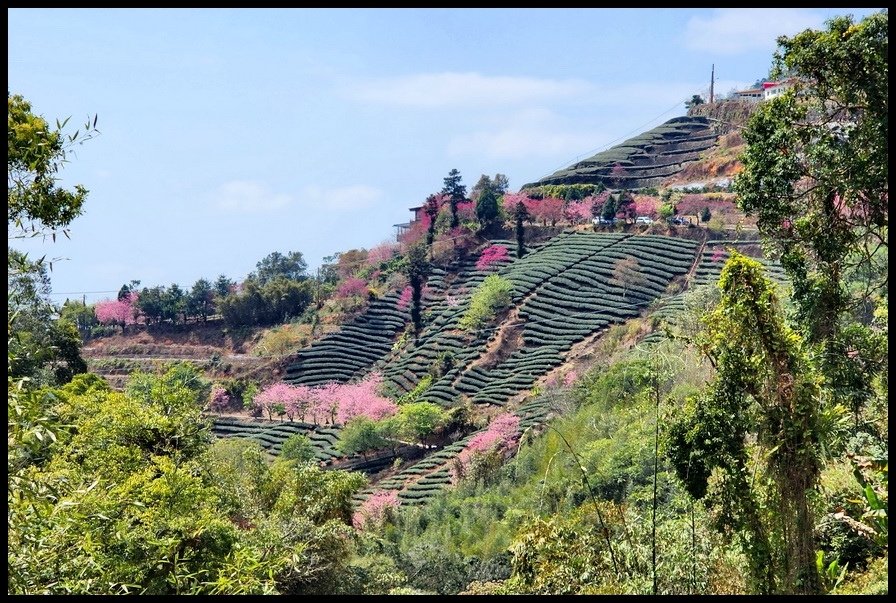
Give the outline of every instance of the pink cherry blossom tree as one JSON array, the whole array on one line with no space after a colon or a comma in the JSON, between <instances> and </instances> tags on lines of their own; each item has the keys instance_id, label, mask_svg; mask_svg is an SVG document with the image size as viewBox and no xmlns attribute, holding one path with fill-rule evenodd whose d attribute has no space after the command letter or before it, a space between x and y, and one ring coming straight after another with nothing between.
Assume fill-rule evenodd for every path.
<instances>
[{"instance_id":1,"label":"pink cherry blossom tree","mask_svg":"<svg viewBox=\"0 0 896 603\"><path fill-rule=\"evenodd\" d=\"M319 424L327 423L335 424L339 406L339 392L342 384L331 382L312 388L312 403L311 408L312 418L312 422Z\"/></svg>"},{"instance_id":2,"label":"pink cherry blossom tree","mask_svg":"<svg viewBox=\"0 0 896 603\"><path fill-rule=\"evenodd\" d=\"M457 208L458 218L461 223L476 221L474 202L470 201L462 201L457 204Z\"/></svg>"},{"instance_id":3,"label":"pink cherry blossom tree","mask_svg":"<svg viewBox=\"0 0 896 603\"><path fill-rule=\"evenodd\" d=\"M662 201L658 197L647 195L634 195L634 211L637 216L647 216L652 218L656 218L658 214L658 209Z\"/></svg>"},{"instance_id":4,"label":"pink cherry blossom tree","mask_svg":"<svg viewBox=\"0 0 896 603\"><path fill-rule=\"evenodd\" d=\"M363 279L352 276L345 279L338 287L336 293L336 297L343 299L357 296L362 298L366 296L368 291L368 283Z\"/></svg>"},{"instance_id":5,"label":"pink cherry blossom tree","mask_svg":"<svg viewBox=\"0 0 896 603\"><path fill-rule=\"evenodd\" d=\"M123 327L127 325L132 325L136 323L136 302L138 298L138 292L130 292L127 296L120 300L104 300L96 303L94 311L97 319L101 324L106 324L119 325Z\"/></svg>"},{"instance_id":6,"label":"pink cherry blossom tree","mask_svg":"<svg viewBox=\"0 0 896 603\"><path fill-rule=\"evenodd\" d=\"M722 246L715 246L712 256L711 255L710 261L715 262L724 262L727 257L727 253Z\"/></svg>"},{"instance_id":7,"label":"pink cherry blossom tree","mask_svg":"<svg viewBox=\"0 0 896 603\"><path fill-rule=\"evenodd\" d=\"M231 397L225 388L218 385L212 388L209 401L209 409L214 412L222 412L228 409L231 403Z\"/></svg>"},{"instance_id":8,"label":"pink cherry blossom tree","mask_svg":"<svg viewBox=\"0 0 896 603\"><path fill-rule=\"evenodd\" d=\"M600 216L604 205L610 197L610 191L606 190L587 198L584 200L590 202L591 206L591 213L592 217L596 217Z\"/></svg>"},{"instance_id":9,"label":"pink cherry blossom tree","mask_svg":"<svg viewBox=\"0 0 896 603\"><path fill-rule=\"evenodd\" d=\"M465 447L458 455L455 461L454 475L455 479L459 479L469 465L474 455L492 452L505 456L511 452L517 442L520 418L512 413L505 413L492 420L488 427L471 438Z\"/></svg>"},{"instance_id":10,"label":"pink cherry blossom tree","mask_svg":"<svg viewBox=\"0 0 896 603\"><path fill-rule=\"evenodd\" d=\"M377 269L381 264L390 260L398 253L399 249L398 245L395 243L386 241L370 249L366 260L368 265Z\"/></svg>"},{"instance_id":11,"label":"pink cherry blossom tree","mask_svg":"<svg viewBox=\"0 0 896 603\"><path fill-rule=\"evenodd\" d=\"M374 372L361 381L355 384L344 384L339 387L336 393L338 400L338 407L336 419L339 423L344 424L353 418L359 416L364 416L376 421L389 417L397 412L398 407L393 401L378 394L377 390L383 381L380 373Z\"/></svg>"},{"instance_id":12,"label":"pink cherry blossom tree","mask_svg":"<svg viewBox=\"0 0 896 603\"><path fill-rule=\"evenodd\" d=\"M564 200L554 197L546 197L540 201L538 217L545 225L549 223L553 226L564 219L564 215L565 204Z\"/></svg>"},{"instance_id":13,"label":"pink cherry blossom tree","mask_svg":"<svg viewBox=\"0 0 896 603\"><path fill-rule=\"evenodd\" d=\"M397 302L397 307L401 310L405 310L409 307L412 300L413 292L412 286L408 285L402 291Z\"/></svg>"},{"instance_id":14,"label":"pink cherry blossom tree","mask_svg":"<svg viewBox=\"0 0 896 603\"><path fill-rule=\"evenodd\" d=\"M506 215L512 216L516 210L517 205L520 201L530 213L535 206L536 200L532 199L525 193L520 192L518 193L507 192L503 198L503 204Z\"/></svg>"},{"instance_id":15,"label":"pink cherry blossom tree","mask_svg":"<svg viewBox=\"0 0 896 603\"><path fill-rule=\"evenodd\" d=\"M380 490L370 495L359 507L352 518L353 526L357 529L382 525L392 511L398 507L400 503L397 490Z\"/></svg>"},{"instance_id":16,"label":"pink cherry blossom tree","mask_svg":"<svg viewBox=\"0 0 896 603\"><path fill-rule=\"evenodd\" d=\"M404 254L407 250L426 238L428 226L424 224L421 219L410 224L409 228L396 237Z\"/></svg>"},{"instance_id":17,"label":"pink cherry blossom tree","mask_svg":"<svg viewBox=\"0 0 896 603\"><path fill-rule=\"evenodd\" d=\"M496 264L504 263L510 260L507 248L502 245L491 245L483 250L476 264L476 270L484 270L489 267Z\"/></svg>"},{"instance_id":18,"label":"pink cherry blossom tree","mask_svg":"<svg viewBox=\"0 0 896 603\"><path fill-rule=\"evenodd\" d=\"M565 210L565 218L572 223L578 223L591 221L592 216L592 202L586 198L584 199L567 203Z\"/></svg>"}]
</instances>

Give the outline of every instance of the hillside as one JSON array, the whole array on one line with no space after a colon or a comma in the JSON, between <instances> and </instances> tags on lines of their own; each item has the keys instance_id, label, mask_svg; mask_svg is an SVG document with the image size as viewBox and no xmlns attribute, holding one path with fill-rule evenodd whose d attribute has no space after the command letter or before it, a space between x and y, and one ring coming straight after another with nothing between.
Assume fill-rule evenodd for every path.
<instances>
[{"instance_id":1,"label":"hillside","mask_svg":"<svg viewBox=\"0 0 896 603\"><path fill-rule=\"evenodd\" d=\"M8 590L9 594L290 595L803 595L888 593L888 12L884 10L855 24L849 15L827 20L828 30L779 37L768 78L727 96L748 101L686 102L689 113L516 191L505 174L482 175L469 190L454 168L387 241L333 253L311 268L301 250L272 251L245 275L141 287L141 279L91 291L109 299L51 302L53 261L14 249L13 238L67 235L89 191L55 176L77 144L98 134L96 116L72 135L35 113L25 98L9 93L8 430ZM219 244L272 242L274 225L318 256L319 247L296 223L261 211L271 201L313 228L311 205L327 214L329 244L372 220L354 201L341 215L329 201L371 199L338 170L295 205L273 180L241 181L239 197L254 209L235 226L208 230ZM118 262L93 263L91 278L148 266L122 254ZM150 273L188 269L188 252ZM532 86L505 77L501 87L519 96ZM480 119L452 105L450 115ZM214 197L232 201L224 185Z\"/></svg>"},{"instance_id":2,"label":"hillside","mask_svg":"<svg viewBox=\"0 0 896 603\"><path fill-rule=\"evenodd\" d=\"M135 371L153 372L161 366L176 362L185 362L195 366L211 379L249 379L267 381L282 373L288 361L287 356L265 348L265 328L230 330L219 319L197 324L156 326L149 330L143 325L132 325L126 332L88 340L82 348L82 353L90 371L103 377L115 388L122 388L129 375ZM336 328L327 324L320 331L327 332Z\"/></svg>"},{"instance_id":3,"label":"hillside","mask_svg":"<svg viewBox=\"0 0 896 603\"><path fill-rule=\"evenodd\" d=\"M641 189L662 186L699 187L718 179L729 179L740 169L736 157L743 148L738 132L757 106L747 101L724 100L690 107L686 116L675 117L658 126L558 171L535 182L524 185L523 188L564 184L594 184L616 189Z\"/></svg>"},{"instance_id":4,"label":"hillside","mask_svg":"<svg viewBox=\"0 0 896 603\"><path fill-rule=\"evenodd\" d=\"M659 126L532 183L526 184L523 188L555 184L602 184L607 187L623 189L637 189L657 186L700 158L701 154L715 146L718 135L710 120L703 116L683 116L671 119Z\"/></svg>"},{"instance_id":5,"label":"hillside","mask_svg":"<svg viewBox=\"0 0 896 603\"><path fill-rule=\"evenodd\" d=\"M674 320L686 291L716 277L731 245L756 256L762 252L756 240L705 239L703 228L696 239L643 232L597 232L590 228L571 228L529 249L523 258L514 257L515 247L508 241L491 241L511 250L509 262L477 271L475 253L443 270L436 269L428 282L424 308L425 326L416 339L403 335L410 319L408 311L399 309L396 296L387 296L372 303L362 315L298 353L284 371L286 382L314 387L329 381L347 382L375 372L383 374L385 387L396 399L416 390L418 401L432 402L446 409L468 409L482 427L477 431L456 434L433 450L405 449L394 469L393 455L377 455L368 463L359 458L351 465L368 473L374 482L356 500L382 489L396 491L403 504L421 504L441 489L454 483L452 462L471 440L489 429L489 420L510 413L515 419L518 434L554 415L547 398L536 394L545 384L573 378L575 362L586 356L610 327L645 315L654 317L637 335L651 342L661 338L662 319ZM275 455L292 433L311 434L318 460L334 466L344 466L333 447L339 426L318 427L298 422L223 417L214 423L217 435L251 437ZM513 283L512 305L487 327L472 333L458 327L477 285L494 272ZM449 369L439 372L447 357Z\"/></svg>"}]
</instances>

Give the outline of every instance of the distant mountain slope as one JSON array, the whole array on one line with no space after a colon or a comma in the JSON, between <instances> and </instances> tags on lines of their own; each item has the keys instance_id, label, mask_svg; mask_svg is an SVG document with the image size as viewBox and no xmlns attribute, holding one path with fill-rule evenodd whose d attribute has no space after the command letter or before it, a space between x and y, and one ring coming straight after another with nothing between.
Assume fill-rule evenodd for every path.
<instances>
[{"instance_id":1,"label":"distant mountain slope","mask_svg":"<svg viewBox=\"0 0 896 603\"><path fill-rule=\"evenodd\" d=\"M559 171L534 183L527 184L523 188L556 184L602 184L609 188L633 189L658 186L666 179L676 174L689 164L698 160L701 154L716 144L718 134L706 116L683 116L671 119L659 126Z\"/></svg>"}]
</instances>

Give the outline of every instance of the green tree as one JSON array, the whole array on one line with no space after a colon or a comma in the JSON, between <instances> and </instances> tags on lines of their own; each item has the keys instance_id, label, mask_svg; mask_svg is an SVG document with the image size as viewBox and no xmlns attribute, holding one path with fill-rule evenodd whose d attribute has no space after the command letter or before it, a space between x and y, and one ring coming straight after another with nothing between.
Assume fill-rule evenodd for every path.
<instances>
[{"instance_id":1,"label":"green tree","mask_svg":"<svg viewBox=\"0 0 896 603\"><path fill-rule=\"evenodd\" d=\"M447 414L442 408L435 404L427 402L414 402L407 404L403 404L395 417L398 423L397 432L402 439L416 442L423 443L447 422Z\"/></svg>"},{"instance_id":2,"label":"green tree","mask_svg":"<svg viewBox=\"0 0 896 603\"><path fill-rule=\"evenodd\" d=\"M308 462L314 460L314 446L309 437L301 434L293 434L282 443L280 458L302 462Z\"/></svg>"},{"instance_id":3,"label":"green tree","mask_svg":"<svg viewBox=\"0 0 896 603\"><path fill-rule=\"evenodd\" d=\"M51 232L54 238L57 230L66 228L82 211L82 206L88 192L86 188L79 184L68 190L57 185L59 180L58 172L67 161L67 157L73 146L82 144L97 135L95 116L80 129L71 134L63 133L69 119L57 123L54 129L43 117L33 113L31 104L20 95L8 93L8 225L23 235Z\"/></svg>"},{"instance_id":4,"label":"green tree","mask_svg":"<svg viewBox=\"0 0 896 603\"><path fill-rule=\"evenodd\" d=\"M49 300L50 284L46 263L30 261L24 253L8 248L8 313L11 329L8 339L8 376L13 379L28 378L39 384L52 385L67 383L74 375L88 371L80 352L81 338L74 322L56 316L57 310Z\"/></svg>"},{"instance_id":5,"label":"green tree","mask_svg":"<svg viewBox=\"0 0 896 603\"><path fill-rule=\"evenodd\" d=\"M417 336L422 328L422 290L430 268L425 247L418 245L414 245L407 252L404 263L404 268L408 278L412 291L411 316L415 331Z\"/></svg>"},{"instance_id":6,"label":"green tree","mask_svg":"<svg viewBox=\"0 0 896 603\"><path fill-rule=\"evenodd\" d=\"M473 187L470 193L470 198L476 201L485 190L489 190L493 192L496 198L501 196L508 191L509 181L505 174L497 173L493 179L484 173Z\"/></svg>"},{"instance_id":7,"label":"green tree","mask_svg":"<svg viewBox=\"0 0 896 603\"><path fill-rule=\"evenodd\" d=\"M477 199L475 209L477 218L480 224L481 228L485 229L494 224L499 216L499 212L498 199L495 193L490 188L483 191Z\"/></svg>"},{"instance_id":8,"label":"green tree","mask_svg":"<svg viewBox=\"0 0 896 603\"><path fill-rule=\"evenodd\" d=\"M819 593L820 581L816 570L813 515L810 498L820 475L819 447L820 391L817 373L806 356L800 336L785 324L774 289L760 263L733 251L718 280L721 297L716 308L702 319L706 330L697 337L698 344L718 373L703 393L691 398L669 429L669 453L674 469L690 494L715 509L719 530L739 535L750 565L754 586L759 593Z\"/></svg>"},{"instance_id":9,"label":"green tree","mask_svg":"<svg viewBox=\"0 0 896 603\"><path fill-rule=\"evenodd\" d=\"M506 193L509 189L509 180L507 176L501 173L496 173L492 181L492 189L495 194L499 197Z\"/></svg>"},{"instance_id":10,"label":"green tree","mask_svg":"<svg viewBox=\"0 0 896 603\"><path fill-rule=\"evenodd\" d=\"M429 220L427 229L426 242L427 246L431 249L435 238L436 222L439 211L439 198L435 195L429 195L427 198L423 209Z\"/></svg>"},{"instance_id":11,"label":"green tree","mask_svg":"<svg viewBox=\"0 0 896 603\"><path fill-rule=\"evenodd\" d=\"M667 202L661 204L658 210L658 214L661 219L667 220L675 215L676 211L675 205L671 203Z\"/></svg>"},{"instance_id":12,"label":"green tree","mask_svg":"<svg viewBox=\"0 0 896 603\"><path fill-rule=\"evenodd\" d=\"M845 282L849 274L859 272L873 277L859 291L886 295L886 270L875 265L888 245L888 14L885 9L855 24L848 15L828 20L825 30L807 30L792 37L779 37L771 77L788 77L790 87L784 94L760 105L741 134L747 146L741 157L744 167L733 183L743 211L758 217L757 225L792 281L798 320L809 343L823 345L822 357L834 366L850 362L836 350L850 347L842 343L843 318L853 303ZM831 365L823 371L828 377L845 372Z\"/></svg>"},{"instance_id":13,"label":"green tree","mask_svg":"<svg viewBox=\"0 0 896 603\"><path fill-rule=\"evenodd\" d=\"M77 300L66 300L63 304L59 311L60 318L74 324L83 341L90 338L93 330L99 323L96 317L94 306Z\"/></svg>"},{"instance_id":14,"label":"green tree","mask_svg":"<svg viewBox=\"0 0 896 603\"><path fill-rule=\"evenodd\" d=\"M706 222L707 222L711 219L712 215L710 210L709 207L705 207L701 210L700 215L700 221L705 223Z\"/></svg>"},{"instance_id":15,"label":"green tree","mask_svg":"<svg viewBox=\"0 0 896 603\"><path fill-rule=\"evenodd\" d=\"M151 288L145 287L139 294L136 304L138 310L145 318L148 325L154 321L159 322L163 319L164 313L164 304L165 288L161 286L156 286Z\"/></svg>"},{"instance_id":16,"label":"green tree","mask_svg":"<svg viewBox=\"0 0 896 603\"><path fill-rule=\"evenodd\" d=\"M607 199L604 203L602 209L601 213L601 217L605 220L615 220L616 215L618 210L618 205L615 197L611 195Z\"/></svg>"},{"instance_id":17,"label":"green tree","mask_svg":"<svg viewBox=\"0 0 896 603\"><path fill-rule=\"evenodd\" d=\"M446 195L449 201L451 214L450 228L455 228L459 226L459 219L457 211L457 205L466 199L466 186L461 185L462 177L457 169L452 169L444 179L444 185L441 194Z\"/></svg>"},{"instance_id":18,"label":"green tree","mask_svg":"<svg viewBox=\"0 0 896 603\"><path fill-rule=\"evenodd\" d=\"M80 214L88 190L76 184L71 191L59 186L59 173L73 147L79 145L97 135L96 118L72 134L65 134L66 120L52 128L46 120L33 112L31 104L21 96L8 93L8 227L10 239L49 233L54 240L58 229L67 235L67 226ZM80 341L76 327L71 322L55 319L56 310L47 298L50 290L47 264L43 258L33 262L27 255L8 248L8 318L9 378L19 383L24 377L36 378L39 384L65 383L75 374L86 370L86 365L80 355ZM18 414L16 409L9 416L13 422Z\"/></svg>"},{"instance_id":19,"label":"green tree","mask_svg":"<svg viewBox=\"0 0 896 603\"><path fill-rule=\"evenodd\" d=\"M177 323L179 317L184 317L187 309L187 299L183 290L175 282L171 286L166 289L162 297L162 316L163 320L170 320L173 324Z\"/></svg>"},{"instance_id":20,"label":"green tree","mask_svg":"<svg viewBox=\"0 0 896 603\"><path fill-rule=\"evenodd\" d=\"M525 254L525 236L524 221L530 217L524 203L521 200L516 203L513 214L515 225L515 234L517 245L517 258L522 258Z\"/></svg>"},{"instance_id":21,"label":"green tree","mask_svg":"<svg viewBox=\"0 0 896 603\"><path fill-rule=\"evenodd\" d=\"M469 331L475 331L481 328L495 317L497 313L510 305L512 299L513 285L509 280L496 274L492 274L486 277L471 296L470 306L466 313L462 316L458 324L460 328Z\"/></svg>"},{"instance_id":22,"label":"green tree","mask_svg":"<svg viewBox=\"0 0 896 603\"><path fill-rule=\"evenodd\" d=\"M369 451L387 447L389 443L387 439L383 437L378 423L365 416L357 416L347 422L340 432L337 448L346 455L361 454L365 459Z\"/></svg>"},{"instance_id":23,"label":"green tree","mask_svg":"<svg viewBox=\"0 0 896 603\"><path fill-rule=\"evenodd\" d=\"M275 278L282 277L291 280L300 281L306 278L307 264L301 252L293 251L288 252L285 256L279 252L275 251L266 256L256 264L256 271L250 273L249 278L257 281L262 285Z\"/></svg>"},{"instance_id":24,"label":"green tree","mask_svg":"<svg viewBox=\"0 0 896 603\"><path fill-rule=\"evenodd\" d=\"M209 593L220 575L229 575L244 584L250 582L261 591L266 568L256 567L254 578L248 579L253 570L236 561L241 533L229 519L221 516L216 488L203 483L198 459L210 436L194 398L182 395L176 384L184 375L180 368L162 377L143 379L148 395L137 398L112 391L100 381L80 378L51 393L56 403L50 411L58 427L55 441L47 443L42 463L30 465L27 478L37 496L10 495L9 502L9 592L36 594L114 594L132 592L151 594Z\"/></svg>"},{"instance_id":25,"label":"green tree","mask_svg":"<svg viewBox=\"0 0 896 603\"><path fill-rule=\"evenodd\" d=\"M186 310L189 315L200 318L204 323L214 311L214 293L211 283L205 279L198 279L194 284L186 300Z\"/></svg>"},{"instance_id":26,"label":"green tree","mask_svg":"<svg viewBox=\"0 0 896 603\"><path fill-rule=\"evenodd\" d=\"M214 294L218 297L224 297L230 294L235 286L237 284L222 273L217 278L214 284Z\"/></svg>"},{"instance_id":27,"label":"green tree","mask_svg":"<svg viewBox=\"0 0 896 603\"><path fill-rule=\"evenodd\" d=\"M705 100L698 94L694 94L691 99L685 102L686 109L690 109L697 106L705 103Z\"/></svg>"},{"instance_id":28,"label":"green tree","mask_svg":"<svg viewBox=\"0 0 896 603\"><path fill-rule=\"evenodd\" d=\"M265 326L285 322L291 317L299 317L312 302L314 285L310 280L297 281L278 276L262 285L252 279L245 281L242 291L218 299L218 308L226 324L231 327L254 326Z\"/></svg>"}]
</instances>

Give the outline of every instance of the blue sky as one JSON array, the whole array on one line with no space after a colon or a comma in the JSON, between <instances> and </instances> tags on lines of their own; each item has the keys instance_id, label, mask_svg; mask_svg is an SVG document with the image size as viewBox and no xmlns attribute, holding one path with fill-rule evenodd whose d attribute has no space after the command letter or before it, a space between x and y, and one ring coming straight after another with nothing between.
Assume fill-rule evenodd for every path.
<instances>
[{"instance_id":1,"label":"blue sky","mask_svg":"<svg viewBox=\"0 0 896 603\"><path fill-rule=\"evenodd\" d=\"M469 190L482 174L507 174L512 190L685 112L684 100L708 92L711 66L715 63L717 95L767 76L777 36L821 28L830 16L851 14L858 20L880 9L339 9L8 9L8 91L22 95L49 121L70 116L75 125L96 114L101 135L78 149L62 173L64 185L82 184L90 190L83 215L70 224L71 239L45 243L9 239L11 246L56 259L51 276L55 301L85 296L89 302L109 297L123 284L137 278L146 286L192 283L223 274L240 282L269 252L301 251L312 269L333 252L372 246L394 237L393 224L408 220L410 208L441 189L448 171L458 168Z\"/></svg>"}]
</instances>

